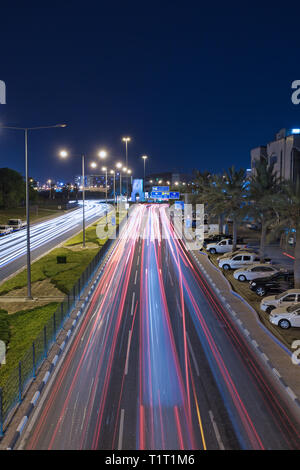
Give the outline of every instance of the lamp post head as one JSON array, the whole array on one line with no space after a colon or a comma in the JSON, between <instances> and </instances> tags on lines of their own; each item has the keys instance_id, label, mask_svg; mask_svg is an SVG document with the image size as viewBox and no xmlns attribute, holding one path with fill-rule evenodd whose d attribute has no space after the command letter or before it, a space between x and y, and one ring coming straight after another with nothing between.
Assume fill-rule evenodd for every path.
<instances>
[{"instance_id":1,"label":"lamp post head","mask_svg":"<svg viewBox=\"0 0 300 470\"><path fill-rule=\"evenodd\" d=\"M94 162L93 162L89 165L93 168L96 168L97 166L98 165Z\"/></svg>"},{"instance_id":2,"label":"lamp post head","mask_svg":"<svg viewBox=\"0 0 300 470\"><path fill-rule=\"evenodd\" d=\"M131 140L131 138L129 137L123 137L122 140L124 142L130 142Z\"/></svg>"},{"instance_id":3,"label":"lamp post head","mask_svg":"<svg viewBox=\"0 0 300 470\"><path fill-rule=\"evenodd\" d=\"M116 167L119 169L123 168L122 167L122 163L118 162L117 164L116 162Z\"/></svg>"},{"instance_id":4,"label":"lamp post head","mask_svg":"<svg viewBox=\"0 0 300 470\"><path fill-rule=\"evenodd\" d=\"M98 156L103 159L104 158L106 158L107 154L108 153L104 150L100 150L102 151L99 151Z\"/></svg>"},{"instance_id":5,"label":"lamp post head","mask_svg":"<svg viewBox=\"0 0 300 470\"><path fill-rule=\"evenodd\" d=\"M68 156L68 152L66 150L62 150L59 152L59 156L63 158L69 157Z\"/></svg>"}]
</instances>

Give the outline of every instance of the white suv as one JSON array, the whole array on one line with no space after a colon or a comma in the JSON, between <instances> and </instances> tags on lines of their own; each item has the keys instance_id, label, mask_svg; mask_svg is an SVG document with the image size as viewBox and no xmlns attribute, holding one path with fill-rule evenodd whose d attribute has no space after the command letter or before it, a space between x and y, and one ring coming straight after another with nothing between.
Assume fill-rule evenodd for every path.
<instances>
[{"instance_id":1,"label":"white suv","mask_svg":"<svg viewBox=\"0 0 300 470\"><path fill-rule=\"evenodd\" d=\"M269 313L274 309L280 307L284 307L300 302L300 289L290 289L282 293L275 295L266 297L261 301L260 305L260 309Z\"/></svg>"},{"instance_id":2,"label":"white suv","mask_svg":"<svg viewBox=\"0 0 300 470\"><path fill-rule=\"evenodd\" d=\"M256 254L245 252L246 253L241 252L241 253L235 255L231 257L225 258L220 259L219 263L219 267L223 268L224 270L235 269L239 268L243 266L250 265L256 262L260 262L260 257Z\"/></svg>"},{"instance_id":3,"label":"white suv","mask_svg":"<svg viewBox=\"0 0 300 470\"><path fill-rule=\"evenodd\" d=\"M255 264L245 267L237 269L233 274L234 278L242 282L246 281L250 281L257 278L266 277L270 276L278 272L279 270L275 267L265 263L266 264L260 263L262 264L255 263Z\"/></svg>"}]
</instances>

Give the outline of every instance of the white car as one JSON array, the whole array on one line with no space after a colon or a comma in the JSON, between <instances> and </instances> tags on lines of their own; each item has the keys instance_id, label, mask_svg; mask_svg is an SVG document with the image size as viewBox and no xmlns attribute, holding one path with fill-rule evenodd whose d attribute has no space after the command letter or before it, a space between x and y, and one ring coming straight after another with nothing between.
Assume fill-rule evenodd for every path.
<instances>
[{"instance_id":1,"label":"white car","mask_svg":"<svg viewBox=\"0 0 300 470\"><path fill-rule=\"evenodd\" d=\"M0 236L3 236L9 234L13 231L13 229L7 225L0 225Z\"/></svg>"},{"instance_id":2,"label":"white car","mask_svg":"<svg viewBox=\"0 0 300 470\"><path fill-rule=\"evenodd\" d=\"M206 250L210 252L211 254L220 253L224 253L231 252L233 247L233 243L232 239L224 239L219 242L215 243L211 243L206 246ZM238 243L237 248L246 248L246 245L239 245Z\"/></svg>"},{"instance_id":3,"label":"white car","mask_svg":"<svg viewBox=\"0 0 300 470\"><path fill-rule=\"evenodd\" d=\"M218 257L217 258L218 263L221 259L228 258L230 257L231 258L235 255L244 254L245 252L245 254L249 253L257 255L258 253L258 252L250 248L242 248L244 249L239 249L234 252L228 253L226 253Z\"/></svg>"},{"instance_id":4,"label":"white car","mask_svg":"<svg viewBox=\"0 0 300 470\"><path fill-rule=\"evenodd\" d=\"M260 309L269 313L274 309L280 307L286 307L296 303L300 302L300 289L291 289L279 294L266 297L261 301L260 305Z\"/></svg>"},{"instance_id":5,"label":"white car","mask_svg":"<svg viewBox=\"0 0 300 470\"><path fill-rule=\"evenodd\" d=\"M279 326L284 329L287 329L291 327L300 327L300 303L296 303L287 307L282 307L272 310L269 317L269 321L273 324Z\"/></svg>"},{"instance_id":6,"label":"white car","mask_svg":"<svg viewBox=\"0 0 300 470\"><path fill-rule=\"evenodd\" d=\"M242 282L246 281L250 281L256 278L267 277L272 275L278 272L278 268L277 268L266 263L265 264L261 263L255 263L255 264L245 267L237 269L233 274L234 278Z\"/></svg>"},{"instance_id":7,"label":"white car","mask_svg":"<svg viewBox=\"0 0 300 470\"><path fill-rule=\"evenodd\" d=\"M260 261L260 259L259 255L251 253L246 252L242 252L240 253L235 255L231 257L225 258L220 259L219 264L218 262L219 267L223 268L224 270L235 269L249 265L251 265Z\"/></svg>"}]
</instances>

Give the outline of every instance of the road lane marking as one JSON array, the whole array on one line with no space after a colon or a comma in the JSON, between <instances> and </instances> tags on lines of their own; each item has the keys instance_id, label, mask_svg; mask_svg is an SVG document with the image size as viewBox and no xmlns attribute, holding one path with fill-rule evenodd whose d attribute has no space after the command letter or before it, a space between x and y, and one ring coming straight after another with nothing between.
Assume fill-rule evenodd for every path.
<instances>
[{"instance_id":1,"label":"road lane marking","mask_svg":"<svg viewBox=\"0 0 300 470\"><path fill-rule=\"evenodd\" d=\"M123 437L124 425L124 418L125 410L123 409L121 409L120 425L119 430L118 448L118 450L122 450Z\"/></svg>"},{"instance_id":2,"label":"road lane marking","mask_svg":"<svg viewBox=\"0 0 300 470\"><path fill-rule=\"evenodd\" d=\"M138 272L136 269L135 275L134 284L136 285L137 280L137 276Z\"/></svg>"},{"instance_id":3,"label":"road lane marking","mask_svg":"<svg viewBox=\"0 0 300 470\"><path fill-rule=\"evenodd\" d=\"M140 257L141 256L138 256L137 261L137 267L139 265Z\"/></svg>"},{"instance_id":4,"label":"road lane marking","mask_svg":"<svg viewBox=\"0 0 300 470\"><path fill-rule=\"evenodd\" d=\"M129 357L130 348L131 342L131 336L132 338L131 330L129 330L128 338L127 351L126 355L125 370L125 375L129 374L128 373Z\"/></svg>"},{"instance_id":5,"label":"road lane marking","mask_svg":"<svg viewBox=\"0 0 300 470\"><path fill-rule=\"evenodd\" d=\"M220 435L217 425L214 419L214 416L211 410L209 410L209 414L212 424L215 433L216 439L217 439L220 450L225 450L225 448Z\"/></svg>"},{"instance_id":6,"label":"road lane marking","mask_svg":"<svg viewBox=\"0 0 300 470\"><path fill-rule=\"evenodd\" d=\"M192 346L189 337L188 333L186 331L186 335L189 349L191 354L195 369L196 369L197 376L199 377L200 375L198 366L194 352L192 348Z\"/></svg>"},{"instance_id":7,"label":"road lane marking","mask_svg":"<svg viewBox=\"0 0 300 470\"><path fill-rule=\"evenodd\" d=\"M131 313L131 317L133 315L134 309L135 294L135 292L133 292L132 297Z\"/></svg>"}]
</instances>

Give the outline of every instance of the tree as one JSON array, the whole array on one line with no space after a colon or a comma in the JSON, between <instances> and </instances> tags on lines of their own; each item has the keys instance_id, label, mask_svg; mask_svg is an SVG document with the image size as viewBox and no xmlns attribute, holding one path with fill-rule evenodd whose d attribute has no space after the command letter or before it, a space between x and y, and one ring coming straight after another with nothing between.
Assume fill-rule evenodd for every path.
<instances>
[{"instance_id":1,"label":"tree","mask_svg":"<svg viewBox=\"0 0 300 470\"><path fill-rule=\"evenodd\" d=\"M300 181L298 177L296 181L286 181L283 185L283 190L282 192L276 201L275 206L279 213L280 217L279 227L283 228L291 225L296 229L296 239L294 255L295 256L294 267L294 288L300 288Z\"/></svg>"},{"instance_id":2,"label":"tree","mask_svg":"<svg viewBox=\"0 0 300 470\"><path fill-rule=\"evenodd\" d=\"M0 168L0 207L5 208L13 208L18 206L24 201L25 195L25 183L23 178L21 174L14 170L7 168Z\"/></svg>"},{"instance_id":3,"label":"tree","mask_svg":"<svg viewBox=\"0 0 300 470\"><path fill-rule=\"evenodd\" d=\"M265 247L267 230L276 216L275 206L281 191L280 184L280 180L274 171L274 164L268 165L267 159L261 159L257 164L255 174L250 178L249 198L250 204L248 207L248 214L253 215L261 224L260 251L260 262L264 262L265 252Z\"/></svg>"},{"instance_id":4,"label":"tree","mask_svg":"<svg viewBox=\"0 0 300 470\"><path fill-rule=\"evenodd\" d=\"M213 177L206 196L208 204L211 207L212 213L219 216L223 214L232 219L233 227L233 251L236 251L237 237L237 225L245 213L246 193L246 172L244 169L236 170L234 166L232 166L222 175L216 175Z\"/></svg>"}]
</instances>

